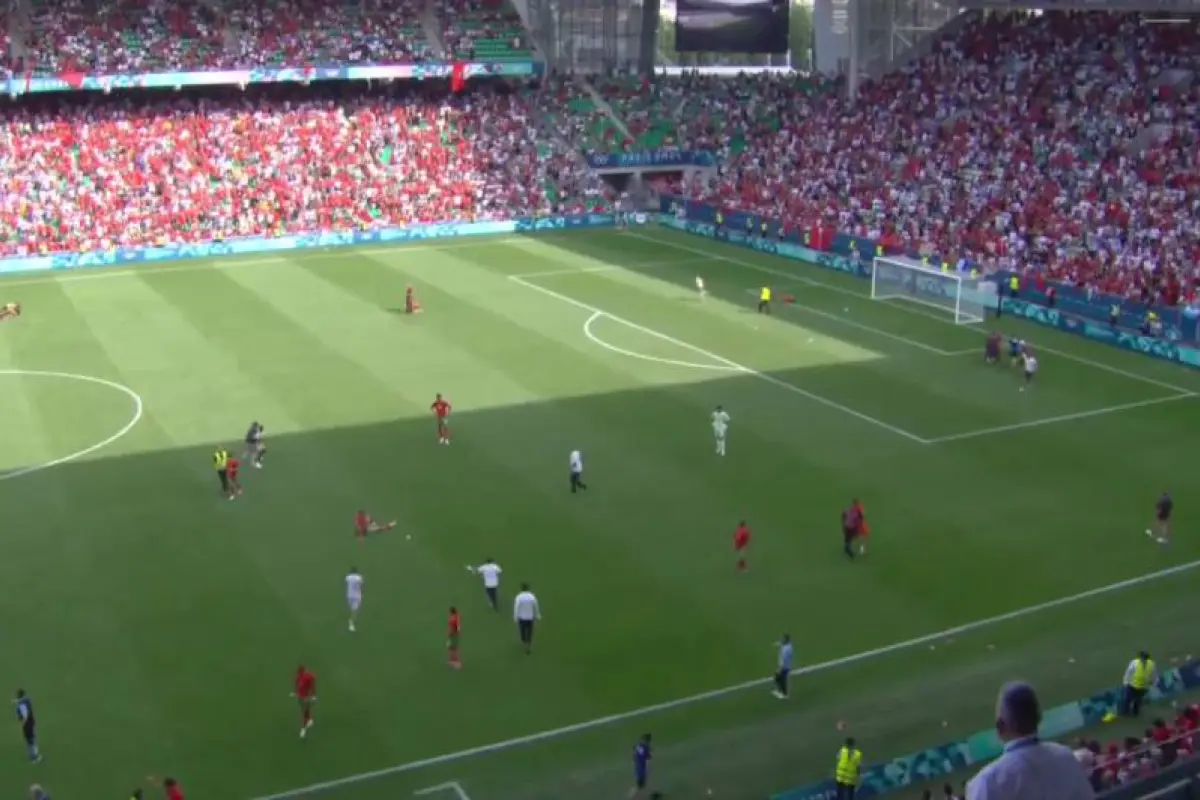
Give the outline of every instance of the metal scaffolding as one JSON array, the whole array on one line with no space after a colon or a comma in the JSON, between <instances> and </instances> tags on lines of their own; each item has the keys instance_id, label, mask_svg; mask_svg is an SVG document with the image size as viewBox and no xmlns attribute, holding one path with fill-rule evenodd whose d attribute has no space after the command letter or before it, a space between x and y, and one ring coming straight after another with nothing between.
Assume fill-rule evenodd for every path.
<instances>
[{"instance_id":1,"label":"metal scaffolding","mask_svg":"<svg viewBox=\"0 0 1200 800\"><path fill-rule=\"evenodd\" d=\"M529 9L534 22L534 32L551 65L558 69L586 73L598 73L627 68L638 63L642 37L643 6L641 0L529 0Z\"/></svg>"},{"instance_id":2,"label":"metal scaffolding","mask_svg":"<svg viewBox=\"0 0 1200 800\"><path fill-rule=\"evenodd\" d=\"M934 38L946 25L959 16L959 3L940 0L850 0L861 4L858 50L860 75L874 77L896 68L927 53Z\"/></svg>"}]
</instances>

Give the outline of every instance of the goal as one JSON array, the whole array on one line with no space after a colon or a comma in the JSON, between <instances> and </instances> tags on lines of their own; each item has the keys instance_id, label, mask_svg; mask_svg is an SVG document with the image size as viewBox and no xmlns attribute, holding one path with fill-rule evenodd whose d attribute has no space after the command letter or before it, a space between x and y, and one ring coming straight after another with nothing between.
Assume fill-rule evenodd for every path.
<instances>
[{"instance_id":1,"label":"goal","mask_svg":"<svg viewBox=\"0 0 1200 800\"><path fill-rule=\"evenodd\" d=\"M952 314L955 324L976 324L984 321L986 310L996 308L997 290L996 282L954 271L933 268L913 259L902 257L876 257L872 263L871 298L877 300L904 300L930 307Z\"/></svg>"}]
</instances>

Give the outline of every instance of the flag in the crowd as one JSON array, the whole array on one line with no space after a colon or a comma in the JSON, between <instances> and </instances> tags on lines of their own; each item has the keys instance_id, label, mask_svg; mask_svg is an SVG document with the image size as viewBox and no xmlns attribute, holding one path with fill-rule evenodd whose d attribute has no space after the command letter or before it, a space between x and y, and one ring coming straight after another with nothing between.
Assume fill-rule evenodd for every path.
<instances>
[{"instance_id":1,"label":"flag in the crowd","mask_svg":"<svg viewBox=\"0 0 1200 800\"><path fill-rule=\"evenodd\" d=\"M78 89L82 88L86 74L82 71L78 69L73 61L69 61L65 66L64 71L58 75L71 89Z\"/></svg>"},{"instance_id":2,"label":"flag in the crowd","mask_svg":"<svg viewBox=\"0 0 1200 800\"><path fill-rule=\"evenodd\" d=\"M464 91L466 87L466 63L459 61L455 61L452 66L451 79L450 83L452 92L458 93Z\"/></svg>"},{"instance_id":3,"label":"flag in the crowd","mask_svg":"<svg viewBox=\"0 0 1200 800\"><path fill-rule=\"evenodd\" d=\"M379 156L380 162L385 166L390 165L393 157L394 148L390 145L384 147Z\"/></svg>"}]
</instances>

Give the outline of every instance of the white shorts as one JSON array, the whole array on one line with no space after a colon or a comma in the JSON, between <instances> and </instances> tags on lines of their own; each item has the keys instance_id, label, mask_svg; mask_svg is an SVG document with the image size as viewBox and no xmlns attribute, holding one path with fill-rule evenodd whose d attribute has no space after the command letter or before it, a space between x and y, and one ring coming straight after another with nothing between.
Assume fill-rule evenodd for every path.
<instances>
[{"instance_id":1,"label":"white shorts","mask_svg":"<svg viewBox=\"0 0 1200 800\"><path fill-rule=\"evenodd\" d=\"M362 595L347 595L347 603L351 611L358 611L362 602Z\"/></svg>"},{"instance_id":2,"label":"white shorts","mask_svg":"<svg viewBox=\"0 0 1200 800\"><path fill-rule=\"evenodd\" d=\"M724 440L726 437L727 429L723 428L714 428L713 431L714 437L718 440Z\"/></svg>"}]
</instances>

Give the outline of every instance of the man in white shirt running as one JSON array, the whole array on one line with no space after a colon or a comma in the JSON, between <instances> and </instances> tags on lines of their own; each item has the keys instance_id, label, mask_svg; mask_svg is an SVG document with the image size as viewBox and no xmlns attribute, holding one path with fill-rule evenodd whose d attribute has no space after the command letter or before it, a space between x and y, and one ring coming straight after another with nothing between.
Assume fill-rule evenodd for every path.
<instances>
[{"instance_id":1,"label":"man in white shirt running","mask_svg":"<svg viewBox=\"0 0 1200 800\"><path fill-rule=\"evenodd\" d=\"M583 464L581 451L577 450L572 450L569 457L570 483L571 492L576 493L580 490L586 490L587 486L582 480Z\"/></svg>"},{"instance_id":2,"label":"man in white shirt running","mask_svg":"<svg viewBox=\"0 0 1200 800\"><path fill-rule=\"evenodd\" d=\"M363 578L356 568L352 567L345 578L347 604L350 612L349 627L350 632L356 632L356 622L363 598Z\"/></svg>"},{"instance_id":3,"label":"man in white shirt running","mask_svg":"<svg viewBox=\"0 0 1200 800\"><path fill-rule=\"evenodd\" d=\"M498 612L498 592L500 576L503 570L492 558L487 558L484 563L476 567L468 566L468 570L481 576L487 597L494 611Z\"/></svg>"},{"instance_id":4,"label":"man in white shirt running","mask_svg":"<svg viewBox=\"0 0 1200 800\"><path fill-rule=\"evenodd\" d=\"M539 603L537 599L530 589L529 584L521 584L521 590L514 599L514 620L518 627L519 637L527 655L531 653L535 622L541 619Z\"/></svg>"}]
</instances>

